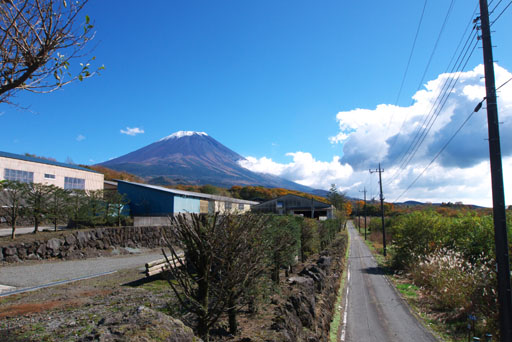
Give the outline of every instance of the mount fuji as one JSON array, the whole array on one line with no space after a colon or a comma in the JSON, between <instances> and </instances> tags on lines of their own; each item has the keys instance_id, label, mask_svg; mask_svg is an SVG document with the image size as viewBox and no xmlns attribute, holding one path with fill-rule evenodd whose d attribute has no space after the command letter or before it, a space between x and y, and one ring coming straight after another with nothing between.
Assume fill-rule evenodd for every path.
<instances>
[{"instance_id":1,"label":"mount fuji","mask_svg":"<svg viewBox=\"0 0 512 342\"><path fill-rule=\"evenodd\" d=\"M200 185L209 184L223 187L255 185L269 187L276 187L305 192L314 193L319 191L273 175L253 172L241 166L238 162L246 158L226 147L204 132L179 131L137 150L117 158L98 164L105 167L119 171L125 171L137 175L149 183L159 185L174 185L179 184Z\"/></svg>"}]
</instances>

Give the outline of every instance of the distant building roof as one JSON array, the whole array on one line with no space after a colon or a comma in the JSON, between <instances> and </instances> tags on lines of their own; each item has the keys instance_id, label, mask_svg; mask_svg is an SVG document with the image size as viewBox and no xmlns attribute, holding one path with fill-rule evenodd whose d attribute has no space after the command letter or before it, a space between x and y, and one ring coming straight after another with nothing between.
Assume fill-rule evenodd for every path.
<instances>
[{"instance_id":1,"label":"distant building roof","mask_svg":"<svg viewBox=\"0 0 512 342\"><path fill-rule=\"evenodd\" d=\"M218 201L229 201L235 203L239 203L255 205L259 204L259 202L250 201L246 200L238 199L230 197L214 195L207 194L181 190L175 189L171 189L160 186L139 183L126 181L122 180L115 180L119 183L125 183L153 189L174 194L176 195L180 195L200 198L217 200Z\"/></svg>"},{"instance_id":2,"label":"distant building roof","mask_svg":"<svg viewBox=\"0 0 512 342\"><path fill-rule=\"evenodd\" d=\"M58 162L40 158L31 157L23 155L16 154L5 152L0 151L0 157L2 157L21 160L38 163L52 165L62 167L84 171L96 173L101 173L96 171L75 165Z\"/></svg>"},{"instance_id":3,"label":"distant building roof","mask_svg":"<svg viewBox=\"0 0 512 342\"><path fill-rule=\"evenodd\" d=\"M316 208L330 208L332 204L321 202L315 199L310 198L293 194L287 194L261 203L260 203L254 207L255 209L262 208L273 202L290 200L292 198L296 198L301 201L287 206L290 208L311 208L311 204ZM305 202L308 205L304 205Z\"/></svg>"}]
</instances>

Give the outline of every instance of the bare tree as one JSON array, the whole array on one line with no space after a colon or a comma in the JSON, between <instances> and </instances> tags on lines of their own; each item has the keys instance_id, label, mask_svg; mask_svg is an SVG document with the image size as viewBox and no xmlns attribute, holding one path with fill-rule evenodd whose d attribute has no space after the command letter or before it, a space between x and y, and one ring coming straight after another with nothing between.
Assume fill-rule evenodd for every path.
<instances>
[{"instance_id":1,"label":"bare tree","mask_svg":"<svg viewBox=\"0 0 512 342\"><path fill-rule=\"evenodd\" d=\"M230 333L237 333L237 313L256 295L253 287L257 279L263 276L269 267L266 261L269 243L265 236L267 216L251 214L238 215L227 213L221 215L217 213L213 215L201 215L193 214L188 216L180 215L172 218L172 225L164 232L172 258L166 256L169 264L169 282L181 305L189 311L196 314L198 323L198 334L204 341L208 341L210 329L224 313L228 314ZM185 253L186 266L177 261L182 249Z\"/></svg>"},{"instance_id":2,"label":"bare tree","mask_svg":"<svg viewBox=\"0 0 512 342\"><path fill-rule=\"evenodd\" d=\"M42 93L52 92L73 81L91 77L104 67L92 70L90 64L94 57L86 57L89 51L84 51L86 44L94 38L93 26L88 16L78 17L89 0L73 0L68 2L64 0L2 0L0 6L0 102L13 103L9 100L20 90ZM72 62L81 62L78 67Z\"/></svg>"},{"instance_id":3,"label":"bare tree","mask_svg":"<svg viewBox=\"0 0 512 342\"><path fill-rule=\"evenodd\" d=\"M217 270L214 283L218 287L227 306L226 308L228 316L230 334L236 334L238 329L237 320L237 313L246 305L254 302L253 296L258 295L253 291L258 278L263 276L268 271L267 253L271 246L270 240L265 238L265 233L268 227L269 216L248 213L241 215L226 214L220 218L223 228L219 232L222 237L219 241L223 244L217 251L220 264L216 265Z\"/></svg>"},{"instance_id":4,"label":"bare tree","mask_svg":"<svg viewBox=\"0 0 512 342\"><path fill-rule=\"evenodd\" d=\"M181 214L171 217L171 227L164 231L164 237L171 254L171 258L164 254L170 266L169 272L171 277L168 281L182 307L193 313L197 316L197 330L199 335L205 342L209 341L209 329L216 323L223 311L225 304L215 292L217 288L211 285L214 276L213 265L216 258L221 236L218 232L221 228L218 221L219 215L217 214L210 216L194 214L188 215ZM185 250L186 268L179 260L180 250Z\"/></svg>"}]
</instances>

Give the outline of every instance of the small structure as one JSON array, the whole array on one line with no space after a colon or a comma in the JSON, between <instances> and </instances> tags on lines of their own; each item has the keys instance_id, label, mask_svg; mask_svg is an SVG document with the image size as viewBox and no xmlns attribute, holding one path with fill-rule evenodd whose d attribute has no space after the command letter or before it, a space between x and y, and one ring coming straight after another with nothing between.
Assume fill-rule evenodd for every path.
<instances>
[{"instance_id":1,"label":"small structure","mask_svg":"<svg viewBox=\"0 0 512 342\"><path fill-rule=\"evenodd\" d=\"M255 212L272 213L280 215L297 215L311 218L322 219L332 218L334 209L332 205L318 201L314 199L291 194L288 194L253 206L251 210Z\"/></svg>"},{"instance_id":2,"label":"small structure","mask_svg":"<svg viewBox=\"0 0 512 342\"><path fill-rule=\"evenodd\" d=\"M73 190L73 189L86 190L86 191L103 189L104 174L78 166L45 159L21 155L0 151L0 180L6 180L17 181L27 183L38 183L57 186L61 188Z\"/></svg>"},{"instance_id":3,"label":"small structure","mask_svg":"<svg viewBox=\"0 0 512 342\"><path fill-rule=\"evenodd\" d=\"M213 195L167 188L159 186L130 182L121 180L117 180L117 188L119 193L125 195L125 198L129 201L130 215L134 217L134 226L157 225L165 225L169 223L167 216L179 213L207 213L222 212L241 213L250 211L252 206L258 204L258 202L249 201L222 196Z\"/></svg>"}]
</instances>

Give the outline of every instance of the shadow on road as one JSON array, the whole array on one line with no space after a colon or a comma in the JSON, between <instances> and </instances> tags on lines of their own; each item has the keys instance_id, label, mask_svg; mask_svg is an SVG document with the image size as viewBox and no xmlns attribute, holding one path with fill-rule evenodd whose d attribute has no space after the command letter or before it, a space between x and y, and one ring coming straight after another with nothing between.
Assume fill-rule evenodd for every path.
<instances>
[{"instance_id":1,"label":"shadow on road","mask_svg":"<svg viewBox=\"0 0 512 342\"><path fill-rule=\"evenodd\" d=\"M376 275L392 275L393 273L393 272L390 268L384 267L369 267L362 270L364 273Z\"/></svg>"}]
</instances>

